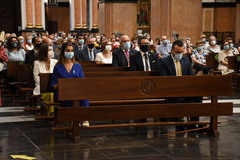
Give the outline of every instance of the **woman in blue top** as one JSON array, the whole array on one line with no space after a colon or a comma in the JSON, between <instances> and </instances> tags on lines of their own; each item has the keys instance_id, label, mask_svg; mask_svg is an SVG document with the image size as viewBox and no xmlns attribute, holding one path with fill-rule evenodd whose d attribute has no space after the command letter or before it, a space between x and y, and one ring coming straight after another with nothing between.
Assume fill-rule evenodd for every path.
<instances>
[{"instance_id":1,"label":"woman in blue top","mask_svg":"<svg viewBox=\"0 0 240 160\"><path fill-rule=\"evenodd\" d=\"M84 78L84 76L81 65L80 64L75 62L74 57L74 52L73 45L69 43L65 43L62 45L62 49L61 52L59 56L59 59L57 63L54 68L52 77L52 81L51 86L54 88L55 92L55 98L58 99L58 92L57 94L58 86L58 78ZM89 101L87 100L80 100L80 106L89 106ZM64 107L72 107L73 105L73 101L64 101ZM84 121L82 125L85 127L87 127L89 126L89 122L88 121Z\"/></svg>"}]
</instances>

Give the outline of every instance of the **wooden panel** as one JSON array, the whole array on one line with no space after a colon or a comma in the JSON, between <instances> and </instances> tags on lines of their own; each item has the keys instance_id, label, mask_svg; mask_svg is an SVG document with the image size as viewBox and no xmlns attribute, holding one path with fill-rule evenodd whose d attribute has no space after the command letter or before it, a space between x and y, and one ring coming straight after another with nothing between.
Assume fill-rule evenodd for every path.
<instances>
[{"instance_id":1,"label":"wooden panel","mask_svg":"<svg viewBox=\"0 0 240 160\"><path fill-rule=\"evenodd\" d=\"M216 56L219 54L217 53L208 53L210 54L206 55L206 66L214 67L213 68L215 71L218 66L218 62L216 58Z\"/></svg>"},{"instance_id":2,"label":"wooden panel","mask_svg":"<svg viewBox=\"0 0 240 160\"><path fill-rule=\"evenodd\" d=\"M94 67L83 67L83 72L100 72L115 71L125 71L130 69L127 67L96 67L92 66Z\"/></svg>"},{"instance_id":3,"label":"wooden panel","mask_svg":"<svg viewBox=\"0 0 240 160\"><path fill-rule=\"evenodd\" d=\"M159 74L158 72L152 71L148 72L144 71L126 71L122 72L120 71L117 71L113 72L103 72L105 73L101 72L86 72L84 73L85 77L126 77L141 76L158 76Z\"/></svg>"},{"instance_id":4,"label":"wooden panel","mask_svg":"<svg viewBox=\"0 0 240 160\"><path fill-rule=\"evenodd\" d=\"M154 71L147 72L143 71L127 71L123 72L119 71L114 71L116 72L86 72L84 73L85 77L122 77L139 76L158 76L158 72ZM39 74L40 78L40 89L41 93L52 92L54 91L52 87L51 86L51 81L52 73L41 73Z\"/></svg>"},{"instance_id":5,"label":"wooden panel","mask_svg":"<svg viewBox=\"0 0 240 160\"><path fill-rule=\"evenodd\" d=\"M128 119L151 118L160 118L158 117L165 118L183 117L194 116L211 116L232 115L233 113L232 103L220 103L216 104L206 103L202 103L198 104L194 103L180 104L159 104L139 105L117 106L108 106L86 107L76 107L66 108L62 107L56 108L58 114L57 115L56 119L58 122L73 121L82 121L87 120L91 121L96 120L124 120Z\"/></svg>"},{"instance_id":6,"label":"wooden panel","mask_svg":"<svg viewBox=\"0 0 240 160\"><path fill-rule=\"evenodd\" d=\"M94 100L117 99L125 99L148 98L173 97L206 96L232 95L232 91L231 76L182 76L178 77L174 76L158 76L153 77L146 76L148 77L108 77L68 79L59 79L59 100L74 100L87 99ZM221 83L224 82L224 85Z\"/></svg>"},{"instance_id":7,"label":"wooden panel","mask_svg":"<svg viewBox=\"0 0 240 160\"><path fill-rule=\"evenodd\" d=\"M18 66L20 62L16 62L18 61L14 62L8 62L7 67L7 72L8 76L12 76L16 77L17 75L17 66Z\"/></svg>"},{"instance_id":8,"label":"wooden panel","mask_svg":"<svg viewBox=\"0 0 240 160\"><path fill-rule=\"evenodd\" d=\"M237 61L237 58L240 56L229 56L227 57L228 61L228 69L232 69L237 73L239 73L240 63L240 62Z\"/></svg>"},{"instance_id":9,"label":"wooden panel","mask_svg":"<svg viewBox=\"0 0 240 160\"><path fill-rule=\"evenodd\" d=\"M215 9L211 8L204 8L203 11L203 32L213 32L213 10Z\"/></svg>"},{"instance_id":10,"label":"wooden panel","mask_svg":"<svg viewBox=\"0 0 240 160\"><path fill-rule=\"evenodd\" d=\"M54 92L53 87L51 87L52 75L52 73L41 73L39 74L40 78L40 91L41 93Z\"/></svg>"}]
</instances>

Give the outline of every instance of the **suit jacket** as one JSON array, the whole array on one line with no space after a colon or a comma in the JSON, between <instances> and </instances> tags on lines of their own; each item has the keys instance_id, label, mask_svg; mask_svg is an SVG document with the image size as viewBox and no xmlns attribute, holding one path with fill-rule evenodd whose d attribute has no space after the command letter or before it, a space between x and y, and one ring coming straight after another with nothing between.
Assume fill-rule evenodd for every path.
<instances>
[{"instance_id":1,"label":"suit jacket","mask_svg":"<svg viewBox=\"0 0 240 160\"><path fill-rule=\"evenodd\" d=\"M126 57L124 52L123 52L122 48L118 48L120 49L116 49L113 53L113 55L112 66L115 67L128 67L128 61ZM131 49L129 51L129 56L130 56L137 52L137 50Z\"/></svg>"},{"instance_id":2,"label":"suit jacket","mask_svg":"<svg viewBox=\"0 0 240 160\"><path fill-rule=\"evenodd\" d=\"M140 51L139 51L134 54L130 56L130 70L133 71L144 71L144 66L141 53ZM150 65L151 71L155 71L158 70L158 59L157 54L150 52L148 52L149 63Z\"/></svg>"},{"instance_id":3,"label":"suit jacket","mask_svg":"<svg viewBox=\"0 0 240 160\"><path fill-rule=\"evenodd\" d=\"M176 76L176 72L175 65L173 59L171 55L168 55L170 56L161 59L160 58L158 63L159 75L161 76ZM187 57L182 57L180 61L182 68L182 75L193 75L192 68L192 66L190 62Z\"/></svg>"},{"instance_id":4,"label":"suit jacket","mask_svg":"<svg viewBox=\"0 0 240 160\"><path fill-rule=\"evenodd\" d=\"M36 53L35 55L35 50L34 49L32 50L27 53L26 52L25 59L25 64L27 64L31 67L29 68L33 68L34 62L37 58Z\"/></svg>"},{"instance_id":5,"label":"suit jacket","mask_svg":"<svg viewBox=\"0 0 240 160\"><path fill-rule=\"evenodd\" d=\"M46 71L45 62L43 62L36 60L34 63L33 74L35 83L35 87L33 91L34 96L35 95L39 95L40 93L40 82L39 73L53 73L53 71L54 67L58 60L54 59L51 59L50 62L50 68L51 69L47 70Z\"/></svg>"},{"instance_id":6,"label":"suit jacket","mask_svg":"<svg viewBox=\"0 0 240 160\"><path fill-rule=\"evenodd\" d=\"M74 48L74 52L75 58L77 61L80 61L78 58L81 58L81 56L79 57L80 53L81 54L80 52L81 48L80 50L77 44L75 44L73 48ZM83 49L87 48L87 47L84 43L83 45Z\"/></svg>"},{"instance_id":7,"label":"suit jacket","mask_svg":"<svg viewBox=\"0 0 240 160\"><path fill-rule=\"evenodd\" d=\"M75 57L77 61L90 61L89 55L88 51L89 52L87 47L84 48L80 50L79 49L79 53L75 54ZM94 48L93 51L94 59L95 61L96 55L96 54L100 52L100 51Z\"/></svg>"}]
</instances>

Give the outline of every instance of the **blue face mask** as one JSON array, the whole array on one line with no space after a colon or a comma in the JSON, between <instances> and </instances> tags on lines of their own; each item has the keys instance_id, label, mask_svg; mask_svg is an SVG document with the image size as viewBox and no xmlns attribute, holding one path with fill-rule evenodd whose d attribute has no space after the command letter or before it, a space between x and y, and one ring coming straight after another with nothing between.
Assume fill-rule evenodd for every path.
<instances>
[{"instance_id":1,"label":"blue face mask","mask_svg":"<svg viewBox=\"0 0 240 160\"><path fill-rule=\"evenodd\" d=\"M24 43L24 40L20 40L19 43Z\"/></svg>"},{"instance_id":2,"label":"blue face mask","mask_svg":"<svg viewBox=\"0 0 240 160\"><path fill-rule=\"evenodd\" d=\"M28 39L27 42L28 43L32 43L32 39Z\"/></svg>"},{"instance_id":3,"label":"blue face mask","mask_svg":"<svg viewBox=\"0 0 240 160\"><path fill-rule=\"evenodd\" d=\"M204 49L203 45L202 47L198 47L197 49L198 51L202 51Z\"/></svg>"},{"instance_id":4,"label":"blue face mask","mask_svg":"<svg viewBox=\"0 0 240 160\"><path fill-rule=\"evenodd\" d=\"M123 48L127 50L130 49L131 45L130 42L126 42L124 43L123 44Z\"/></svg>"},{"instance_id":5,"label":"blue face mask","mask_svg":"<svg viewBox=\"0 0 240 160\"><path fill-rule=\"evenodd\" d=\"M164 44L168 44L168 40L164 40L163 43Z\"/></svg>"},{"instance_id":6,"label":"blue face mask","mask_svg":"<svg viewBox=\"0 0 240 160\"><path fill-rule=\"evenodd\" d=\"M62 48L62 45L56 45L57 48Z\"/></svg>"},{"instance_id":7,"label":"blue face mask","mask_svg":"<svg viewBox=\"0 0 240 160\"><path fill-rule=\"evenodd\" d=\"M229 45L225 45L227 46L224 46L224 50L228 50L230 48Z\"/></svg>"},{"instance_id":8,"label":"blue face mask","mask_svg":"<svg viewBox=\"0 0 240 160\"><path fill-rule=\"evenodd\" d=\"M180 60L182 58L183 54L184 53L176 53L174 56L175 61L176 60Z\"/></svg>"},{"instance_id":9,"label":"blue face mask","mask_svg":"<svg viewBox=\"0 0 240 160\"><path fill-rule=\"evenodd\" d=\"M68 59L72 59L74 55L74 52L65 52L64 55L65 58Z\"/></svg>"}]
</instances>

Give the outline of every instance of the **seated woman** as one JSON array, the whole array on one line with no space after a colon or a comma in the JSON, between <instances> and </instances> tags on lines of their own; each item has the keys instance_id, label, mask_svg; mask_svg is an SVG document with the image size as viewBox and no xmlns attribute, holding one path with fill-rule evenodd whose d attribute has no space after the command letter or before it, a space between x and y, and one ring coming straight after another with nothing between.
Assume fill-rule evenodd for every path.
<instances>
[{"instance_id":1,"label":"seated woman","mask_svg":"<svg viewBox=\"0 0 240 160\"><path fill-rule=\"evenodd\" d=\"M112 51L111 53L112 47L112 43L110 41L106 40L102 42L101 47L102 52L96 54L96 58L95 60L96 64L112 64Z\"/></svg>"},{"instance_id":2,"label":"seated woman","mask_svg":"<svg viewBox=\"0 0 240 160\"><path fill-rule=\"evenodd\" d=\"M57 100L58 98L58 93L57 95L58 85L58 78L84 78L84 76L81 65L80 64L75 62L74 58L74 54L73 45L70 43L65 43L62 45L62 49L61 52L59 56L59 59L57 63L54 68L53 72L51 85L54 89L55 90L55 94L54 95ZM72 107L73 105L73 101L64 101L63 104L64 107ZM87 100L80 100L80 106L89 106L89 101ZM84 121L82 125L83 127L87 127L89 126L89 122L88 121Z\"/></svg>"},{"instance_id":3,"label":"seated woman","mask_svg":"<svg viewBox=\"0 0 240 160\"><path fill-rule=\"evenodd\" d=\"M17 38L15 37L10 37L7 42L7 50L6 50L8 57L8 61L19 61L24 62L25 60L25 53L26 53L24 49L22 49Z\"/></svg>"},{"instance_id":4,"label":"seated woman","mask_svg":"<svg viewBox=\"0 0 240 160\"><path fill-rule=\"evenodd\" d=\"M233 71L235 70L229 69L228 68L228 59L225 57L229 56L233 56L233 54L234 53L230 52L230 48L229 43L228 41L224 41L221 46L222 51L219 52L218 57L219 66L218 64L218 70L222 71L222 74L225 75L231 73L235 72Z\"/></svg>"},{"instance_id":5,"label":"seated woman","mask_svg":"<svg viewBox=\"0 0 240 160\"><path fill-rule=\"evenodd\" d=\"M208 55L207 49L206 51L204 48L204 42L200 40L201 41L197 41L196 46L197 47L192 53L191 57L193 64L193 68L196 69L196 75L199 71L203 71L203 74L208 74L208 70L209 70L213 67L206 67L206 55Z\"/></svg>"},{"instance_id":6,"label":"seated woman","mask_svg":"<svg viewBox=\"0 0 240 160\"><path fill-rule=\"evenodd\" d=\"M38 54L38 60L34 61L33 74L35 82L35 87L33 91L33 94L36 95L40 95L40 82L39 73L52 73L54 67L57 62L57 60L50 58L53 56L53 52L51 52L51 47L47 44L43 44L40 48ZM46 101L54 101L53 93L42 93L40 98ZM51 115L54 111L54 107L53 106L49 106L47 109L47 115Z\"/></svg>"},{"instance_id":7,"label":"seated woman","mask_svg":"<svg viewBox=\"0 0 240 160\"><path fill-rule=\"evenodd\" d=\"M215 36L210 36L209 39L209 45L207 49L209 53L216 53L220 52L220 48L217 44L217 41Z\"/></svg>"},{"instance_id":8,"label":"seated woman","mask_svg":"<svg viewBox=\"0 0 240 160\"><path fill-rule=\"evenodd\" d=\"M26 52L28 52L34 49L34 47L32 43L32 36L28 36L26 37L26 41L25 48Z\"/></svg>"}]
</instances>

